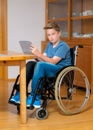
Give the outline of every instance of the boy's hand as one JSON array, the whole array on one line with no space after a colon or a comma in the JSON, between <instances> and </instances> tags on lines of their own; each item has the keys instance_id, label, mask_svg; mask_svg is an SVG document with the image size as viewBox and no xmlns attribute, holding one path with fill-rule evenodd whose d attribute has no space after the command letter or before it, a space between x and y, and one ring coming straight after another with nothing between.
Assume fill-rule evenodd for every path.
<instances>
[{"instance_id":1,"label":"boy's hand","mask_svg":"<svg viewBox=\"0 0 93 130\"><path fill-rule=\"evenodd\" d=\"M33 55L34 54L36 56L37 56L41 53L39 51L35 46L31 45L30 48L30 49Z\"/></svg>"}]
</instances>

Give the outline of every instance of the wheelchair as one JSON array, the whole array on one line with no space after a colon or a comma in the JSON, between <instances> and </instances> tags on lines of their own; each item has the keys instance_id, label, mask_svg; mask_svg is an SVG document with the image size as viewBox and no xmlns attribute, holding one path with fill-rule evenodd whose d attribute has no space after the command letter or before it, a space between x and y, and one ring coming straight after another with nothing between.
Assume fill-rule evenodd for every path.
<instances>
[{"instance_id":1,"label":"wheelchair","mask_svg":"<svg viewBox=\"0 0 93 130\"><path fill-rule=\"evenodd\" d=\"M90 93L90 85L88 79L86 75L81 69L76 66L76 59L78 55L78 48L83 48L83 46L81 45L77 45L72 48L70 48L71 56L72 60L72 64L71 66L67 66L59 71L56 75L55 77L46 77L42 78L38 81L34 96L31 104L29 108L27 108L33 110L34 108L33 104L36 96L38 94L42 95L41 96L42 103L40 108L37 109L35 114L37 119L42 120L42 119L46 119L48 116L47 106L50 100L56 100L57 104L59 107L59 108L64 114L69 115L77 114L81 112L87 103L89 99ZM15 91L19 91L19 84L18 82L20 75L18 75L14 84L13 89L11 95L9 99L9 103L11 103L10 100L12 96L13 96ZM14 104L18 106L17 107L18 112L20 112L20 105ZM42 85L42 89L40 91L39 87L40 83ZM28 95L31 93L27 92L27 96Z\"/></svg>"}]
</instances>

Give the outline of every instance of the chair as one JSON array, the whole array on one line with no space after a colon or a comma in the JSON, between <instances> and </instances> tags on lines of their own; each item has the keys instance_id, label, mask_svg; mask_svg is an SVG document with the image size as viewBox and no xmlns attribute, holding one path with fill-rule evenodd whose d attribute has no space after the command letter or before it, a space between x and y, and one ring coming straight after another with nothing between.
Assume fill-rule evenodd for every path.
<instances>
[{"instance_id":1,"label":"chair","mask_svg":"<svg viewBox=\"0 0 93 130\"><path fill-rule=\"evenodd\" d=\"M80 113L83 109L88 101L90 94L90 87L88 79L86 75L80 68L76 66L76 61L78 54L78 48L83 48L83 46L79 45L78 45L71 48L70 49L72 61L72 65L71 66L67 66L59 71L56 75L55 77L46 77L42 78L38 81L37 86L35 92L34 98L33 98L31 106L27 109L34 109L33 105L36 94L40 94L41 96L42 102L41 107L37 109L35 114L37 119L41 119L39 120L45 119L48 117L48 113L47 108L46 110L49 100L56 100L57 103L59 107L66 115L70 115ZM15 89L18 90L17 86L18 87L17 83L19 76L18 76L15 82L14 87L12 93L10 97L11 98L13 94ZM41 85L42 83L42 90L38 89L40 83ZM21 106L17 105L17 110L20 111L20 107Z\"/></svg>"}]
</instances>

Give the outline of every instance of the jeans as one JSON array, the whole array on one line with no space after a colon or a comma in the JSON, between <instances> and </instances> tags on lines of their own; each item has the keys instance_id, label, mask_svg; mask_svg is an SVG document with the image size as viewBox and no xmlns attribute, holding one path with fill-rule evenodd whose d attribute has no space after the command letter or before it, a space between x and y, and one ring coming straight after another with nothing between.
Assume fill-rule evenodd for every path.
<instances>
[{"instance_id":1,"label":"jeans","mask_svg":"<svg viewBox=\"0 0 93 130\"><path fill-rule=\"evenodd\" d=\"M52 64L48 62L42 62L44 61L37 62L31 61L27 63L26 76L26 83L27 81L26 85L28 86L29 81L32 79L31 90L31 95L34 95L35 90L38 82L40 78L46 77L49 76L47 77L52 77L56 75L57 71L61 69L60 67L54 64Z\"/></svg>"},{"instance_id":2,"label":"jeans","mask_svg":"<svg viewBox=\"0 0 93 130\"><path fill-rule=\"evenodd\" d=\"M33 61L29 61L26 65L26 89L28 89L28 85L33 76L35 66L37 62Z\"/></svg>"}]
</instances>

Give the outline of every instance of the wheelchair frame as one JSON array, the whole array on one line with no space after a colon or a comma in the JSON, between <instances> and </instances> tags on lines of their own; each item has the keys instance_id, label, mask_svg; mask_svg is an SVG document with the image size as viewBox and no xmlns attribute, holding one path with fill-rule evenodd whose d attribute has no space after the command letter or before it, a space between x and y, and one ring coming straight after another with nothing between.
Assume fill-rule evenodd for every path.
<instances>
[{"instance_id":1,"label":"wheelchair frame","mask_svg":"<svg viewBox=\"0 0 93 130\"><path fill-rule=\"evenodd\" d=\"M79 45L76 46L72 48L70 48L72 60L72 66L68 66L63 69L59 71L55 77L46 77L42 78L38 81L34 96L31 104L29 108L27 109L34 109L33 105L36 95L39 94L41 95L42 102L41 107L36 110L36 118L42 120L42 119L46 119L48 116L48 112L46 108L49 100L56 100L57 103L59 107L66 115L70 115L80 113L83 109L87 103L89 99L90 93L90 87L88 79L86 75L80 68L76 67L76 59L78 55L78 48L83 48L83 46ZM9 99L9 103L11 103L10 100L13 95L15 90L18 91L18 88L19 84L17 84L19 78L19 74L15 82L11 95ZM81 82L82 80L83 85L78 83L77 78L80 78ZM42 90L37 89L42 82ZM18 106L17 107L18 112L20 112L20 105L14 104ZM29 94L28 92L27 94Z\"/></svg>"}]
</instances>

